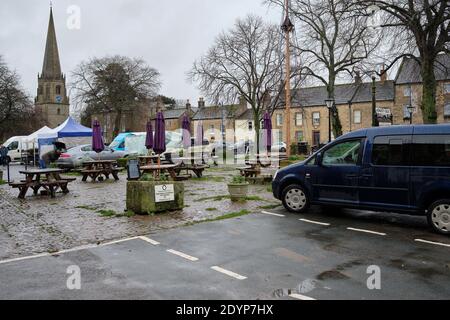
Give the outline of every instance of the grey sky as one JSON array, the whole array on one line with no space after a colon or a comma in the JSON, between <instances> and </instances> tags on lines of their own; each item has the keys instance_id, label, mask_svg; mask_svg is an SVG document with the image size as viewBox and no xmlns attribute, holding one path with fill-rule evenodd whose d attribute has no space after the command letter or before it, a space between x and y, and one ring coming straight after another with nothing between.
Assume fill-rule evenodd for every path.
<instances>
[{"instance_id":1,"label":"grey sky","mask_svg":"<svg viewBox=\"0 0 450 320\"><path fill-rule=\"evenodd\" d=\"M262 4L262 0L101 0L53 0L53 9L60 56L63 71L69 79L71 70L81 61L90 57L119 54L134 57L142 57L150 65L158 69L162 75L163 86L160 93L180 99L189 99L193 102L197 101L199 94L194 85L187 83L185 74L191 66L194 60L204 53L210 46L218 33L232 26L236 18L245 16L250 13L262 16L269 21L280 23L282 13L273 8L269 9ZM49 14L49 0L1 0L0 5L0 53L9 65L20 73L25 88L31 96L35 96L37 84L37 73L41 72ZM70 30L67 26L68 15L67 10L70 5L77 5L81 10L81 30Z\"/></svg>"}]
</instances>

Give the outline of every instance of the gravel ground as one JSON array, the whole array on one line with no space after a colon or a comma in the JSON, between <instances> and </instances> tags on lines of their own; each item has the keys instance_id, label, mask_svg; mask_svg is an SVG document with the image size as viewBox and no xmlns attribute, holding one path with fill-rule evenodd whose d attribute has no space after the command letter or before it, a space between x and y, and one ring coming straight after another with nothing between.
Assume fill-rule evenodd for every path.
<instances>
[{"instance_id":1,"label":"gravel ground","mask_svg":"<svg viewBox=\"0 0 450 320\"><path fill-rule=\"evenodd\" d=\"M70 193L66 195L59 193L54 200L47 196L33 196L31 191L24 201L17 198L18 190L5 185L0 186L0 259L22 256L71 248L78 246L145 234L158 230L171 228L208 219L213 219L231 213L247 210L253 212L281 204L273 198L268 185L251 185L248 193L256 199L242 203L233 203L226 197L228 194L226 181L238 171L232 168L213 168L206 171L203 179L192 179L185 182L185 208L181 211L150 216L122 216L125 212L126 186L126 176L122 174L119 182L109 181L98 183L83 183L78 176L77 181L69 184ZM11 167L11 179L21 179L18 171L24 167L16 165ZM99 210L108 210L113 216L102 216Z\"/></svg>"}]
</instances>

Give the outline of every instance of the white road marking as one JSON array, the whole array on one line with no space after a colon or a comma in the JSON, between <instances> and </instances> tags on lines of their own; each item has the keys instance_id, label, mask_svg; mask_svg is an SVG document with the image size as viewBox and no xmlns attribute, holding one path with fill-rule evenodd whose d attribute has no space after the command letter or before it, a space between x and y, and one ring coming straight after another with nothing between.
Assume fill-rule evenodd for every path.
<instances>
[{"instance_id":1,"label":"white road marking","mask_svg":"<svg viewBox=\"0 0 450 320\"><path fill-rule=\"evenodd\" d=\"M351 228L350 227L346 229L348 230L360 232L372 234L383 236L386 236L386 233L384 233L368 230L363 229Z\"/></svg>"},{"instance_id":2,"label":"white road marking","mask_svg":"<svg viewBox=\"0 0 450 320\"><path fill-rule=\"evenodd\" d=\"M0 260L0 264L2 264L19 261L31 259L42 257L50 256L50 253L41 253L43 254L39 254L32 256L22 257L9 259L1 261Z\"/></svg>"},{"instance_id":3,"label":"white road marking","mask_svg":"<svg viewBox=\"0 0 450 320\"><path fill-rule=\"evenodd\" d=\"M429 244L437 245L439 246L450 247L450 244L441 243L437 242L428 241L428 240L419 239L415 239L416 242L419 242Z\"/></svg>"},{"instance_id":4,"label":"white road marking","mask_svg":"<svg viewBox=\"0 0 450 320\"><path fill-rule=\"evenodd\" d=\"M289 295L290 297L300 300L316 300L316 299L306 296L299 294L293 293Z\"/></svg>"},{"instance_id":5,"label":"white road marking","mask_svg":"<svg viewBox=\"0 0 450 320\"><path fill-rule=\"evenodd\" d=\"M168 252L181 257L191 261L198 261L199 259L197 258L183 253L172 249L167 249L169 250L165 250Z\"/></svg>"},{"instance_id":6,"label":"white road marking","mask_svg":"<svg viewBox=\"0 0 450 320\"><path fill-rule=\"evenodd\" d=\"M237 279L239 280L243 280L247 279L247 277L240 275L231 271L225 269L218 266L213 266L210 268L216 271L227 275Z\"/></svg>"},{"instance_id":7,"label":"white road marking","mask_svg":"<svg viewBox=\"0 0 450 320\"><path fill-rule=\"evenodd\" d=\"M139 239L139 237L131 237L133 238L129 238L117 240L99 244L92 244L76 247L70 249L66 249L54 252L48 253L49 252L34 255L32 256L28 256L9 259L4 260L0 261L0 264L4 264L19 261L32 259L50 256L56 256L61 254L79 251L89 249L97 248L128 241Z\"/></svg>"},{"instance_id":8,"label":"white road marking","mask_svg":"<svg viewBox=\"0 0 450 320\"><path fill-rule=\"evenodd\" d=\"M285 217L285 215L281 214L273 213L266 211L262 211L263 214L275 216L280 217Z\"/></svg>"},{"instance_id":9,"label":"white road marking","mask_svg":"<svg viewBox=\"0 0 450 320\"><path fill-rule=\"evenodd\" d=\"M144 236L141 236L138 238L149 243L153 245L159 245L160 243L154 240Z\"/></svg>"},{"instance_id":10,"label":"white road marking","mask_svg":"<svg viewBox=\"0 0 450 320\"><path fill-rule=\"evenodd\" d=\"M298 219L301 221L314 224L325 226L330 226L330 223L325 223L311 220L305 219Z\"/></svg>"}]
</instances>

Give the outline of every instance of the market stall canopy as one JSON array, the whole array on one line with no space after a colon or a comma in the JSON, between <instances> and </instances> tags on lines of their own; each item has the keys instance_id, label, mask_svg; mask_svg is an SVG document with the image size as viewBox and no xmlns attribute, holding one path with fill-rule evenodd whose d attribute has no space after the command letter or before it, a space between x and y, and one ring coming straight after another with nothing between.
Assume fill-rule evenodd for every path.
<instances>
[{"instance_id":1,"label":"market stall canopy","mask_svg":"<svg viewBox=\"0 0 450 320\"><path fill-rule=\"evenodd\" d=\"M48 133L40 134L38 136L39 139L64 138L81 137L92 137L92 129L87 127L83 126L77 122L71 117L69 116L66 121L59 126Z\"/></svg>"},{"instance_id":2,"label":"market stall canopy","mask_svg":"<svg viewBox=\"0 0 450 320\"><path fill-rule=\"evenodd\" d=\"M40 129L26 137L24 137L22 141L27 144L37 143L38 137L39 135L48 134L52 133L53 131L54 130L46 126L45 126Z\"/></svg>"}]
</instances>

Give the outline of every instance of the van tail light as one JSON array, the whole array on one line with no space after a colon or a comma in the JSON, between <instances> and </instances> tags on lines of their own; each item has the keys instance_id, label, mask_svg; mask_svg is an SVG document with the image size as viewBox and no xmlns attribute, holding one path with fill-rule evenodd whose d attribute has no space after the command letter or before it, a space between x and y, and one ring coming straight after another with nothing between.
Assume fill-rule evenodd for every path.
<instances>
[{"instance_id":1,"label":"van tail light","mask_svg":"<svg viewBox=\"0 0 450 320\"><path fill-rule=\"evenodd\" d=\"M71 158L71 155L66 153L62 153L60 156L60 158Z\"/></svg>"}]
</instances>

